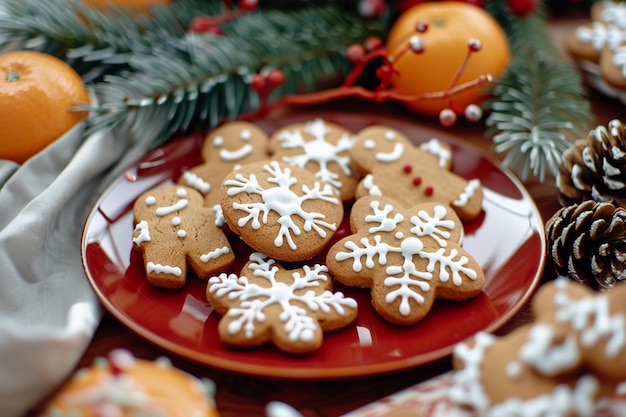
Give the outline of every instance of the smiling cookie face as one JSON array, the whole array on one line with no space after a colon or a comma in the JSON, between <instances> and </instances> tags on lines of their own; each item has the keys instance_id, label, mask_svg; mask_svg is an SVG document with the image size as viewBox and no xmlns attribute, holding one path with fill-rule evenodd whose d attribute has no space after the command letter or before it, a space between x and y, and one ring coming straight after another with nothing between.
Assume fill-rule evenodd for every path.
<instances>
[{"instance_id":1,"label":"smiling cookie face","mask_svg":"<svg viewBox=\"0 0 626 417\"><path fill-rule=\"evenodd\" d=\"M143 193L135 202L133 209L135 228L132 238L134 245L142 251L147 279L154 286L166 288L179 288L185 285L188 267L203 279L231 265L234 261L234 256L224 232L215 223L215 214L213 209L204 206L202 196L199 192L191 188L179 185L154 188Z\"/></svg>"},{"instance_id":2,"label":"smiling cookie face","mask_svg":"<svg viewBox=\"0 0 626 417\"><path fill-rule=\"evenodd\" d=\"M406 207L425 202L439 202L452 208L463 221L471 221L482 212L482 186L478 179L467 180L450 171L451 161L450 147L433 139L417 147L402 133L392 128L384 126L371 126L359 132L350 154L352 166L363 177L357 188L356 195L357 199L366 195L373 195L390 197Z\"/></svg>"},{"instance_id":3,"label":"smiling cookie face","mask_svg":"<svg viewBox=\"0 0 626 417\"><path fill-rule=\"evenodd\" d=\"M202 149L203 163L183 173L179 183L195 188L203 194L206 206L213 207L219 204L219 190L222 180L229 173L245 164L268 158L268 135L258 127L253 124L246 122L237 121L228 123L212 131L206 138Z\"/></svg>"}]
</instances>

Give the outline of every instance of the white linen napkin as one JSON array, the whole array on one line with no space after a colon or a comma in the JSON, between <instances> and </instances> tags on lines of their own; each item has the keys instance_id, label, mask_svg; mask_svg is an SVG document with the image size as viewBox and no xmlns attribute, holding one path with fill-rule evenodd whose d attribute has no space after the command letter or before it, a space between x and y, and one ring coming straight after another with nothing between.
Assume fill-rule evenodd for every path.
<instances>
[{"instance_id":1,"label":"white linen napkin","mask_svg":"<svg viewBox=\"0 0 626 417\"><path fill-rule=\"evenodd\" d=\"M103 132L96 132L83 140L84 123L79 123L44 150L20 166L12 161L0 160L0 415L4 417L20 417L58 387L71 372L88 345L98 325L102 312L97 299L92 291L82 268L80 244L84 223L94 203L112 179L131 162L147 152L147 144L130 145L128 138Z\"/></svg>"}]
</instances>

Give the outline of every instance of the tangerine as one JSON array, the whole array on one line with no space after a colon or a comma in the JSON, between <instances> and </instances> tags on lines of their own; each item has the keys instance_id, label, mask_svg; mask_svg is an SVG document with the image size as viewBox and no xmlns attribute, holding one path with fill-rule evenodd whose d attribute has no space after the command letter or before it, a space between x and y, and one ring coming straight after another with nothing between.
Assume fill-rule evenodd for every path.
<instances>
[{"instance_id":1,"label":"tangerine","mask_svg":"<svg viewBox=\"0 0 626 417\"><path fill-rule=\"evenodd\" d=\"M473 52L455 85L471 82L481 76L490 75L495 78L503 74L512 58L506 34L501 26L490 13L478 6L469 3L456 1L420 3L404 11L392 25L386 41L390 56L395 56L408 42L412 34L420 37L425 48L417 53L406 52L393 62L397 71L391 81L393 87L406 93L416 96L447 90L461 68L472 45L471 41L476 40L480 41L480 48ZM408 107L419 113L433 116L439 115L442 110L450 108L450 98L428 98L407 103ZM455 94L452 98L455 105L464 108L471 104L477 104L485 98L483 88L469 88ZM427 29L421 33L417 33L418 24Z\"/></svg>"},{"instance_id":2,"label":"tangerine","mask_svg":"<svg viewBox=\"0 0 626 417\"><path fill-rule=\"evenodd\" d=\"M13 51L0 56L0 127L0 159L7 159L22 163L62 135L78 122L86 116L87 112L75 112L68 109L78 102L89 103L89 97L81 77L74 69L62 60L51 55L34 51Z\"/></svg>"}]
</instances>

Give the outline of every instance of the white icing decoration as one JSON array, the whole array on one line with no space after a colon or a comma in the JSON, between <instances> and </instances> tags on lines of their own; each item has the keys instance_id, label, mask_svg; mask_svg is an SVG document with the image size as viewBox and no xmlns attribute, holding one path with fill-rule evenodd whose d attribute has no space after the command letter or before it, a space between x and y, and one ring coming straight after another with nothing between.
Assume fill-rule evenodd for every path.
<instances>
[{"instance_id":1,"label":"white icing decoration","mask_svg":"<svg viewBox=\"0 0 626 417\"><path fill-rule=\"evenodd\" d=\"M622 29L626 29L626 4L620 2L606 1L602 1L602 9L599 15L599 20L605 23L614 25Z\"/></svg>"},{"instance_id":2,"label":"white icing decoration","mask_svg":"<svg viewBox=\"0 0 626 417\"><path fill-rule=\"evenodd\" d=\"M248 143L238 149L231 151L224 149L220 149L219 156L223 161L229 162L243 159L251 154L254 148L251 144Z\"/></svg>"},{"instance_id":3,"label":"white icing decoration","mask_svg":"<svg viewBox=\"0 0 626 417\"><path fill-rule=\"evenodd\" d=\"M591 45L595 51L600 51L606 48L614 50L622 44L626 39L626 31L612 25L607 25L600 22L592 22L591 27L581 26L576 29L576 37L580 43Z\"/></svg>"},{"instance_id":4,"label":"white icing decoration","mask_svg":"<svg viewBox=\"0 0 626 417\"><path fill-rule=\"evenodd\" d=\"M326 313L336 312L341 315L346 314L346 308L354 309L358 306L354 299L346 297L341 292L333 293L327 290L318 295L311 291L302 291L302 289L316 287L329 278L322 273L329 271L326 266L317 264L312 267L307 265L291 274L292 283L279 281L276 275L279 269L273 260L260 253L252 253L250 259L249 270L243 272L267 279L269 286L262 286L249 283L247 276L228 275L224 273L208 280L208 292L219 298L226 297L230 300L240 300L239 306L230 308L226 314L231 320L227 329L230 334L244 333L247 338L254 337L258 324L266 321L265 309L273 305L280 307L279 324L289 336L290 341L311 342L318 331L318 326L314 319L301 305L305 305L311 310Z\"/></svg>"},{"instance_id":5,"label":"white icing decoration","mask_svg":"<svg viewBox=\"0 0 626 417\"><path fill-rule=\"evenodd\" d=\"M200 256L200 260L205 263L208 262L213 259L216 259L221 256L230 252L230 248L227 246L223 246L225 247L218 248L214 250Z\"/></svg>"},{"instance_id":6,"label":"white icing decoration","mask_svg":"<svg viewBox=\"0 0 626 417\"><path fill-rule=\"evenodd\" d=\"M283 149L300 149L301 153L294 155L284 156L281 160L292 165L304 168L311 162L315 163L318 167L315 173L317 178L328 183L337 188L341 188L342 184L339 178L339 174L328 169L330 164L336 164L345 176L350 176L352 174L348 152L353 146L355 139L352 135L345 133L338 139L337 144L333 144L325 139L330 131L323 119L316 119L307 123L304 128L305 132L313 136L313 140L307 141L304 138L300 130L296 129L292 131L285 130L280 133L277 138Z\"/></svg>"},{"instance_id":7,"label":"white icing decoration","mask_svg":"<svg viewBox=\"0 0 626 417\"><path fill-rule=\"evenodd\" d=\"M450 230L456 226L454 221L444 219L448 209L442 205L434 207L432 216L423 210L409 219L414 226L409 229L410 234L397 233L393 236L400 242L387 243L377 231L398 232L404 220L403 216L393 215L393 206L387 204L380 210L380 201L374 200L369 204L373 214L365 216L365 222L376 224L368 228L368 232L372 234L373 244L367 236L356 242L349 240L344 243L345 251L339 251L335 256L336 261L352 260L352 267L355 272L361 272L363 267L362 258L365 258L365 268L372 269L378 265L387 265L389 252L402 254L403 263L387 266L385 271L387 276L384 280L385 286L393 288L386 294L386 302L391 303L400 298L399 312L406 317L410 312L410 299L420 304L424 302L424 297L414 290L415 286L425 293L432 288L429 283L434 277L433 273L438 266L439 281L445 282L451 279L454 285L461 286L463 282L462 275L474 281L479 274L473 269L465 266L469 261L466 256L459 256L459 251L454 247L446 254L447 241L451 236ZM440 247L434 252L428 252L422 240L426 238L434 240ZM429 262L423 270L419 270L415 262L419 259L425 259Z\"/></svg>"},{"instance_id":8,"label":"white icing decoration","mask_svg":"<svg viewBox=\"0 0 626 417\"><path fill-rule=\"evenodd\" d=\"M400 143L395 143L392 151L387 153L383 152L377 152L375 156L376 160L380 162L388 163L397 161L401 158L404 152L404 145Z\"/></svg>"},{"instance_id":9,"label":"white icing decoration","mask_svg":"<svg viewBox=\"0 0 626 417\"><path fill-rule=\"evenodd\" d=\"M147 273L168 274L178 276L182 276L182 268L175 266L171 266L159 264L158 263L148 262L146 266Z\"/></svg>"},{"instance_id":10,"label":"white icing decoration","mask_svg":"<svg viewBox=\"0 0 626 417\"><path fill-rule=\"evenodd\" d=\"M436 138L431 138L430 140L420 145L420 149L424 150L433 155L438 157L439 163L439 167L443 168L447 167L452 157L451 151L447 147L442 146L441 141Z\"/></svg>"},{"instance_id":11,"label":"white icing decoration","mask_svg":"<svg viewBox=\"0 0 626 417\"><path fill-rule=\"evenodd\" d=\"M135 244L139 246L143 243L151 240L149 229L149 225L147 221L143 220L136 224L134 231L139 231L138 236L132 239Z\"/></svg>"},{"instance_id":12,"label":"white icing decoration","mask_svg":"<svg viewBox=\"0 0 626 417\"><path fill-rule=\"evenodd\" d=\"M156 198L153 196L148 196L147 198L146 196L145 204L149 206L154 205L156 202Z\"/></svg>"},{"instance_id":13,"label":"white icing decoration","mask_svg":"<svg viewBox=\"0 0 626 417\"><path fill-rule=\"evenodd\" d=\"M365 140L363 144L364 148L368 150L372 150L376 148L376 143L374 140L370 139L366 140Z\"/></svg>"},{"instance_id":14,"label":"white icing decoration","mask_svg":"<svg viewBox=\"0 0 626 417\"><path fill-rule=\"evenodd\" d=\"M247 141L251 139L252 137L251 131L247 129L243 129L240 133L240 137L243 141Z\"/></svg>"},{"instance_id":15,"label":"white icing decoration","mask_svg":"<svg viewBox=\"0 0 626 417\"><path fill-rule=\"evenodd\" d=\"M379 187L374 183L374 179L372 174L367 174L363 180L363 185L368 192L369 195L381 196L383 194L382 193Z\"/></svg>"},{"instance_id":16,"label":"white icing decoration","mask_svg":"<svg viewBox=\"0 0 626 417\"><path fill-rule=\"evenodd\" d=\"M208 193L211 189L210 183L206 181L202 178L196 174L186 170L183 174L183 177L185 184L199 191L204 194Z\"/></svg>"},{"instance_id":17,"label":"white icing decoration","mask_svg":"<svg viewBox=\"0 0 626 417\"><path fill-rule=\"evenodd\" d=\"M460 193L456 200L454 200L452 204L457 207L465 207L470 199L474 196L476 192L481 186L480 180L476 179L471 179L468 183L463 192Z\"/></svg>"},{"instance_id":18,"label":"white icing decoration","mask_svg":"<svg viewBox=\"0 0 626 417\"><path fill-rule=\"evenodd\" d=\"M180 217L178 216L174 216L171 221L172 225L176 226L180 225L182 221Z\"/></svg>"},{"instance_id":19,"label":"white icing decoration","mask_svg":"<svg viewBox=\"0 0 626 417\"><path fill-rule=\"evenodd\" d=\"M184 199L180 199L175 203L169 206L164 206L157 208L155 212L159 216L166 216L175 212L178 211L182 210L188 206L188 200Z\"/></svg>"},{"instance_id":20,"label":"white icing decoration","mask_svg":"<svg viewBox=\"0 0 626 417\"><path fill-rule=\"evenodd\" d=\"M177 231L177 234L179 238L183 238L186 237L187 234L185 230L181 229Z\"/></svg>"},{"instance_id":21,"label":"white icing decoration","mask_svg":"<svg viewBox=\"0 0 626 417\"><path fill-rule=\"evenodd\" d=\"M213 206L213 208L215 215L215 224L219 227L225 226L226 222L225 217L224 217L221 205L217 204Z\"/></svg>"},{"instance_id":22,"label":"white icing decoration","mask_svg":"<svg viewBox=\"0 0 626 417\"><path fill-rule=\"evenodd\" d=\"M392 141L396 139L396 135L394 131L388 130L384 133L384 138L390 141Z\"/></svg>"},{"instance_id":23,"label":"white icing decoration","mask_svg":"<svg viewBox=\"0 0 626 417\"><path fill-rule=\"evenodd\" d=\"M597 294L585 296L581 298L571 298L566 290L570 284L567 278L557 278L554 284L557 290L552 300L555 306L553 317L559 325L570 325L572 331L564 337L555 335L555 331L550 323L538 322L530 329L527 339L518 352L518 359L510 362L506 365L506 375L510 378L515 378L521 375L524 365L529 365L532 370L548 377L573 370L577 366L582 355L579 349L594 349L598 343L606 343L604 353L608 359L614 358L623 352L626 342L624 314L620 312L610 313L607 294ZM455 346L453 356L464 364L453 376L455 382L449 392L450 397L455 403L471 406L477 414L489 417L522 416L534 417L540 416L566 417L571 415L590 417L596 415L602 400L596 401L599 390L599 381L592 375L588 374L581 377L571 386L563 384L556 386L552 391L527 400L512 398L495 405L491 404L482 387L482 365L486 357L488 348L496 341L494 336L481 332L476 335L474 346L463 343ZM616 386L616 394L620 394L624 386Z\"/></svg>"},{"instance_id":24,"label":"white icing decoration","mask_svg":"<svg viewBox=\"0 0 626 417\"><path fill-rule=\"evenodd\" d=\"M224 142L224 138L221 136L216 136L215 138L214 136L213 142L214 146L219 147L223 146Z\"/></svg>"},{"instance_id":25,"label":"white icing decoration","mask_svg":"<svg viewBox=\"0 0 626 417\"><path fill-rule=\"evenodd\" d=\"M293 177L289 168L282 169L277 161L271 161L262 168L272 176L267 180L277 186L264 189L258 182L256 176L252 173L248 179L239 172L234 178L224 182L229 196L245 193L259 195L263 201L248 203L233 203L232 208L249 213L238 220L238 226L243 227L249 223L253 229L259 229L262 223L267 224L269 212L273 211L279 215L277 222L281 226L274 240L275 247L282 247L286 239L288 246L293 250L297 249L292 235L300 235L302 231L307 232L314 230L320 237L324 238L328 235L326 230L336 231L336 224L324 221L325 216L321 213L308 212L303 209L302 202L310 200L318 200L333 204L339 204L332 186L328 184L315 183L312 189L303 184L301 188L302 195L297 194L290 189L298 182L297 178ZM293 220L292 215L304 220L303 231L299 228Z\"/></svg>"}]
</instances>

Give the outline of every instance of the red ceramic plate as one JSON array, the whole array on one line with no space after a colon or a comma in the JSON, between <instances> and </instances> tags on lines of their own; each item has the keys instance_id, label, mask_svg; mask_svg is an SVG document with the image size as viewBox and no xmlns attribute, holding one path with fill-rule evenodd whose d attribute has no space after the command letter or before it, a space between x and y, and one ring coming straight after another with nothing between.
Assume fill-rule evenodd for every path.
<instances>
[{"instance_id":1,"label":"red ceramic plate","mask_svg":"<svg viewBox=\"0 0 626 417\"><path fill-rule=\"evenodd\" d=\"M493 160L467 144L445 132L431 129L407 121L353 113L317 113L302 115L260 120L258 124L269 132L287 124L319 117L357 131L371 124L386 124L404 132L417 143L436 137L451 144L454 150L454 171L465 178L479 178L485 187L484 212L478 219L466 225L464 245L482 265L486 276L486 284L481 295L468 302L438 302L425 320L411 327L398 327L383 321L372 308L367 291L361 289L336 287L359 302L359 314L356 322L346 328L325 335L323 346L313 354L301 357L287 355L270 346L246 350L228 348L220 343L217 333L218 316L204 297L206 282L192 275L183 290L160 290L146 283L141 256L132 250L131 236L133 229L132 208L135 198L151 187L175 181L183 169L199 163L199 150L202 144L202 137L188 137L174 141L148 155L114 183L98 201L86 223L82 240L83 264L88 278L105 308L125 325L149 341L171 352L209 366L247 374L286 378L331 378L368 375L415 367L451 354L452 346L481 330L494 331L506 322L525 304L537 284L543 270L545 242L542 222L535 205L521 184ZM248 257L245 253L237 258L242 262Z\"/></svg>"}]
</instances>

